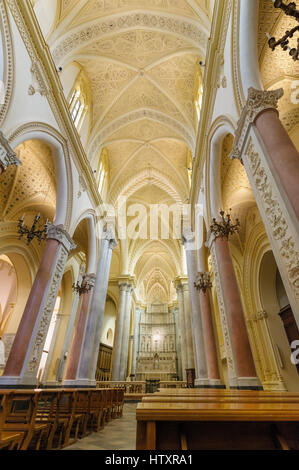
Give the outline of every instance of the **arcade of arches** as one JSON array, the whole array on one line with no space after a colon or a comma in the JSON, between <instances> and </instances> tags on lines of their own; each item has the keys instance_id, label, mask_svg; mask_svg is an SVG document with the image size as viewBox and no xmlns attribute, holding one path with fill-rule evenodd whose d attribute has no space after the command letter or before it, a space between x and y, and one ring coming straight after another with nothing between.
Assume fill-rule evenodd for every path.
<instances>
[{"instance_id":1,"label":"arcade of arches","mask_svg":"<svg viewBox=\"0 0 299 470\"><path fill-rule=\"evenodd\" d=\"M1 83L0 130L0 387L92 387L102 381L194 381L195 387L299 392L299 368L293 359L294 341L299 340L299 73L298 64L283 49L269 50L266 33L277 36L292 26L292 19L274 8L270 0L0 0L0 77ZM41 241L20 236L18 223L30 229L38 213L37 229L48 228ZM235 228L228 233L219 211L223 210Z\"/></svg>"}]
</instances>

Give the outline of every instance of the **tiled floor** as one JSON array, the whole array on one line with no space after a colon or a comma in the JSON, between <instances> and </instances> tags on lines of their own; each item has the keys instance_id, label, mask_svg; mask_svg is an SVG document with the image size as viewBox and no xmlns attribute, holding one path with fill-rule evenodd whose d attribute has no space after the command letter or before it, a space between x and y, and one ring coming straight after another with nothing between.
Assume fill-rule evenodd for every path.
<instances>
[{"instance_id":1,"label":"tiled floor","mask_svg":"<svg viewBox=\"0 0 299 470\"><path fill-rule=\"evenodd\" d=\"M85 438L79 440L74 444L66 448L65 450L136 450L136 411L137 403L125 403L122 418L114 419L110 423L106 424L104 429L97 433L94 433Z\"/></svg>"}]
</instances>

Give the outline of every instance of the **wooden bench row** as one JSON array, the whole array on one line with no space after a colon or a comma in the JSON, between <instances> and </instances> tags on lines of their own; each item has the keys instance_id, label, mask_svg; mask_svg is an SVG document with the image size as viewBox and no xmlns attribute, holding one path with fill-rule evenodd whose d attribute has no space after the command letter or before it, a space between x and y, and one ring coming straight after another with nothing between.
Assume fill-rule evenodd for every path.
<instances>
[{"instance_id":1,"label":"wooden bench row","mask_svg":"<svg viewBox=\"0 0 299 470\"><path fill-rule=\"evenodd\" d=\"M137 433L136 448L150 450L248 450L299 449L299 393L222 390L184 389L180 390L161 390L151 395L145 396L137 408L136 414L137 420Z\"/></svg>"},{"instance_id":2,"label":"wooden bench row","mask_svg":"<svg viewBox=\"0 0 299 470\"><path fill-rule=\"evenodd\" d=\"M98 432L110 419L122 416L124 397L124 391L120 389L107 388L99 389L54 389L32 390L0 390L0 449L12 450L43 449L49 450L62 448L72 444L77 440L93 432Z\"/></svg>"}]
</instances>

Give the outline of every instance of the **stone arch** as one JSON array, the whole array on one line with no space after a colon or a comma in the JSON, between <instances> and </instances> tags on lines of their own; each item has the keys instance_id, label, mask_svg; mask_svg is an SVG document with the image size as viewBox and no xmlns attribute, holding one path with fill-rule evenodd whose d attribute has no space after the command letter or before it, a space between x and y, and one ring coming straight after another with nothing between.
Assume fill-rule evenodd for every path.
<instances>
[{"instance_id":1,"label":"stone arch","mask_svg":"<svg viewBox=\"0 0 299 470\"><path fill-rule=\"evenodd\" d=\"M57 225L62 224L68 230L70 225L73 202L73 189L72 174L68 144L62 135L54 128L44 123L38 122L36 123L28 123L17 128L8 136L9 143L14 148L28 140L39 140L45 143L51 150L55 166L57 186L57 201L59 201L59 208L56 203L56 212L54 222Z\"/></svg>"},{"instance_id":2,"label":"stone arch","mask_svg":"<svg viewBox=\"0 0 299 470\"><path fill-rule=\"evenodd\" d=\"M96 264L98 248L97 233L96 229L95 212L92 210L87 210L80 214L80 215L72 225L70 233L72 237L80 223L86 220L88 229L88 246L87 261L86 272L91 274L96 272Z\"/></svg>"},{"instance_id":3,"label":"stone arch","mask_svg":"<svg viewBox=\"0 0 299 470\"><path fill-rule=\"evenodd\" d=\"M209 143L206 164L206 204L207 222L210 223L212 217L217 217L222 206L222 200L220 178L220 171L223 140L227 134L234 134L235 124L230 117L220 116L212 125L209 134Z\"/></svg>"},{"instance_id":4,"label":"stone arch","mask_svg":"<svg viewBox=\"0 0 299 470\"><path fill-rule=\"evenodd\" d=\"M14 53L10 26L5 2L0 2L0 126L5 118L8 110L12 95L13 87L14 59Z\"/></svg>"}]
</instances>

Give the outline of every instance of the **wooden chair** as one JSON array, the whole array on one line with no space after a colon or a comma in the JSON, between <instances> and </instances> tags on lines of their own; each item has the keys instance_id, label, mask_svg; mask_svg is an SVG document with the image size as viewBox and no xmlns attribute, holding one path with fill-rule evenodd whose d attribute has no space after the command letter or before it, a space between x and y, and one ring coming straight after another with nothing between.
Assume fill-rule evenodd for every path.
<instances>
[{"instance_id":1,"label":"wooden chair","mask_svg":"<svg viewBox=\"0 0 299 470\"><path fill-rule=\"evenodd\" d=\"M24 432L18 432L6 431L5 425L6 417L10 410L12 405L13 393L4 394L6 393L0 393L0 449L15 450L13 449L19 450L23 440L24 436Z\"/></svg>"}]
</instances>

